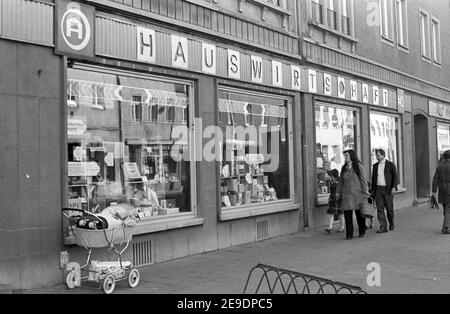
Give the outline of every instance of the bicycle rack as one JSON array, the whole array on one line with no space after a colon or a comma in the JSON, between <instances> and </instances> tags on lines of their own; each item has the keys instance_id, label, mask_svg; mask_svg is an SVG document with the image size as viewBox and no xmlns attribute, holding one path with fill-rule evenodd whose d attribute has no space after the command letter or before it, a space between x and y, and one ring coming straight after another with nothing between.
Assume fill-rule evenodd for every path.
<instances>
[{"instance_id":1,"label":"bicycle rack","mask_svg":"<svg viewBox=\"0 0 450 314\"><path fill-rule=\"evenodd\" d=\"M243 294L352 294L368 294L362 288L309 275L261 264L259 264L250 270L244 290ZM254 286L252 278L256 278L256 290L248 291ZM256 277L258 272L262 272L261 277Z\"/></svg>"}]
</instances>

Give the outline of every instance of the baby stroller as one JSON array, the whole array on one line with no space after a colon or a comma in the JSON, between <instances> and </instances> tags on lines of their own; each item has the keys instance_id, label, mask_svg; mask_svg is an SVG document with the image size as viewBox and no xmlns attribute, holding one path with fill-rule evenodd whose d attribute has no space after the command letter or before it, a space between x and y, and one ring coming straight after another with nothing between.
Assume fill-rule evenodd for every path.
<instances>
[{"instance_id":1,"label":"baby stroller","mask_svg":"<svg viewBox=\"0 0 450 314\"><path fill-rule=\"evenodd\" d=\"M63 216L69 220L70 231L74 234L76 245L83 247L88 251L87 261L85 265L80 267L77 263L69 263L68 268L69 272L66 277L66 284L69 289L73 289L77 287L81 287L83 282L92 282L98 284L105 294L112 294L116 286L116 282L127 280L130 288L135 288L139 285L140 277L139 271L133 266L131 262L122 260L122 255L128 248L133 235L133 228L123 222L120 227L108 228L108 220L98 215L82 210L66 208L63 211ZM92 251L97 248L110 248L118 257L117 261L112 261L100 262L91 260ZM73 213L79 213L79 215L73 215Z\"/></svg>"}]
</instances>

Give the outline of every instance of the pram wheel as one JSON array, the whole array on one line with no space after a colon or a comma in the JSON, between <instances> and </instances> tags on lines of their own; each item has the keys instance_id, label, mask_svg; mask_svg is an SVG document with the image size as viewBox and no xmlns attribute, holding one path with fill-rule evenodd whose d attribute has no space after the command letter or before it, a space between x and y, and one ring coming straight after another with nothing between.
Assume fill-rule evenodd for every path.
<instances>
[{"instance_id":1,"label":"pram wheel","mask_svg":"<svg viewBox=\"0 0 450 314\"><path fill-rule=\"evenodd\" d=\"M114 292L116 283L115 278L111 275L109 275L105 277L102 282L102 287L105 294L111 294Z\"/></svg>"},{"instance_id":2,"label":"pram wheel","mask_svg":"<svg viewBox=\"0 0 450 314\"><path fill-rule=\"evenodd\" d=\"M78 274L76 271L72 270L67 275L66 280L66 284L69 289L73 289L77 287L78 286L79 278Z\"/></svg>"},{"instance_id":3,"label":"pram wheel","mask_svg":"<svg viewBox=\"0 0 450 314\"><path fill-rule=\"evenodd\" d=\"M132 269L129 274L128 279L128 284L130 288L135 288L139 285L140 279L140 275L138 270L136 269Z\"/></svg>"}]
</instances>

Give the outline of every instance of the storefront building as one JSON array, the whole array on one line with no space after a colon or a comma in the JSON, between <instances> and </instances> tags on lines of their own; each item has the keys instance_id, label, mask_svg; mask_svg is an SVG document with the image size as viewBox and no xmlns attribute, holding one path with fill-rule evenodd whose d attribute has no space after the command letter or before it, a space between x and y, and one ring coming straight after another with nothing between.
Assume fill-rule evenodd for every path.
<instances>
[{"instance_id":1,"label":"storefront building","mask_svg":"<svg viewBox=\"0 0 450 314\"><path fill-rule=\"evenodd\" d=\"M5 88L5 96L14 90L15 105L4 106L5 148L15 153L1 160L9 170L2 183L17 180L20 186L2 184L7 202L6 224L0 241L5 248L0 257L0 283L16 288L27 288L62 282L67 251L71 261L84 262L85 252L74 245L74 237L61 214L62 207L98 212L117 204L128 204L138 210L139 220L126 258L138 267L300 231L303 227L302 168L301 127L300 83L306 72L301 68L296 35L294 1L275 4L247 3L240 13L262 12L267 23L254 23L206 2L172 1L163 5L153 1L131 1L118 3L113 1L2 1L2 49L9 52L8 67L2 76L12 80ZM159 210L144 205L144 192L161 205ZM161 15L163 11L174 18L183 18L181 23L169 23ZM13 204L19 208L20 216L7 210ZM104 249L93 252L100 258L108 254ZM239 35L251 44L239 44ZM30 32L29 25L34 25L38 31ZM28 102L23 94L32 93Z\"/></svg>"},{"instance_id":2,"label":"storefront building","mask_svg":"<svg viewBox=\"0 0 450 314\"><path fill-rule=\"evenodd\" d=\"M82 262L86 252L73 245L74 239L61 215L62 206L98 212L115 204L127 204L137 209L140 220L126 257L138 267L302 231L306 228L322 228L329 191L328 170L342 168L344 150L356 149L370 176L377 148L385 149L388 159L397 164L400 180L395 206L401 208L417 204L430 193L431 177L441 152L450 145L449 90L432 80L436 76L443 82L447 76L445 60L430 73L406 74L390 65L383 65L382 54L372 55L373 51L384 50L384 43L371 48L371 33L356 16L364 16L365 1L281 1L101 0L78 1L58 0L0 0L0 72L2 157L2 219L0 223L0 283L15 288L27 288L62 282L65 264L62 252L68 252L71 260ZM145 193L161 205L160 211L147 207L142 197ZM98 258L108 253L97 251Z\"/></svg>"},{"instance_id":3,"label":"storefront building","mask_svg":"<svg viewBox=\"0 0 450 314\"><path fill-rule=\"evenodd\" d=\"M304 162L309 165L316 164L316 170L308 175L308 183L305 188L306 225L320 227L325 224L325 215L329 189L327 170L342 168L342 151L349 149L355 149L365 167L367 176L370 181L376 149L383 148L387 154L387 159L395 163L399 174L400 187L394 198L394 208L403 208L426 203L430 196L432 179L440 154L448 148L448 123L446 112L450 98L450 90L446 87L450 77L448 60L441 58L441 52L447 48L448 29L445 18L450 9L444 4L409 0L383 1L352 1L304 0L299 3L299 29L302 59L310 70L309 90L303 95L302 100L306 117L316 117L305 121L305 129L315 130L313 135L306 138L309 149Z\"/></svg>"}]
</instances>

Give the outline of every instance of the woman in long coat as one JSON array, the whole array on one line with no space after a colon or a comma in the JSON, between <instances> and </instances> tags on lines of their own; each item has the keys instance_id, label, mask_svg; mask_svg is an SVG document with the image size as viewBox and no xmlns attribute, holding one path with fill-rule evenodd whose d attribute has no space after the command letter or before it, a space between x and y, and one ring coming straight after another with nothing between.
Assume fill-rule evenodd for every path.
<instances>
[{"instance_id":1,"label":"woman in long coat","mask_svg":"<svg viewBox=\"0 0 450 314\"><path fill-rule=\"evenodd\" d=\"M359 160L354 150L349 150L344 152L345 164L342 169L337 191L338 194L341 195L341 208L344 212L346 225L346 240L352 240L354 231L353 224L353 212L355 212L359 229L359 237L362 238L365 236L367 227L366 228L365 220L361 214L361 207L367 200L369 194L368 191L368 186L364 167Z\"/></svg>"}]
</instances>

